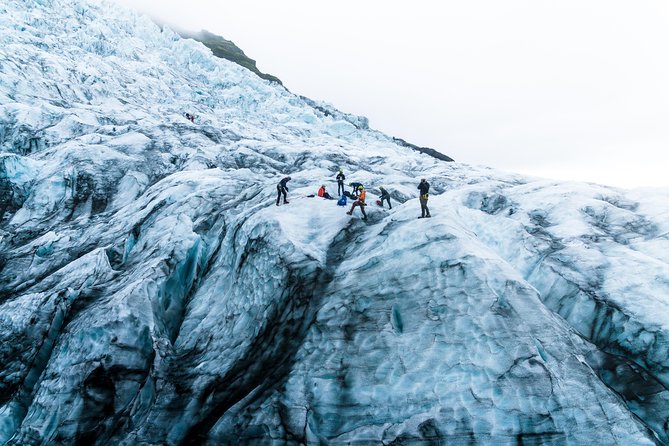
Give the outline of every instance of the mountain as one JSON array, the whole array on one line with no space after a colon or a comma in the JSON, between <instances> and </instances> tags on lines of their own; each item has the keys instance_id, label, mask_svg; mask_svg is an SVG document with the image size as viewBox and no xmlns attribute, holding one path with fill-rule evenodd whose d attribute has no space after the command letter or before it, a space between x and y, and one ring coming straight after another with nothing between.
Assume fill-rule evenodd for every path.
<instances>
[{"instance_id":1,"label":"mountain","mask_svg":"<svg viewBox=\"0 0 669 446\"><path fill-rule=\"evenodd\" d=\"M248 69L257 75L262 78L282 85L281 80L272 75L260 72L256 65L256 61L250 58L239 48L232 42L222 37L205 30L194 32L185 30L181 30L174 26L170 25L178 34L184 38L189 38L202 43L211 50L214 56L228 60ZM299 97L307 103L307 104L325 115L344 120L349 122L359 129L369 130L369 123L367 118L344 113L336 109L329 104L323 102L315 101L303 96ZM416 146L400 138L393 138L394 142L422 153L427 154L443 161L454 161L452 158L439 152L432 148Z\"/></svg>"},{"instance_id":2,"label":"mountain","mask_svg":"<svg viewBox=\"0 0 669 446\"><path fill-rule=\"evenodd\" d=\"M348 444L353 445L569 444L644 445L668 444L669 414L669 196L666 190L627 191L599 185L550 181L437 159L368 127L367 121L302 98L234 63L213 56L208 48L108 2L7 0L0 9L0 445ZM367 220L313 194L322 183L334 194L338 169L368 187ZM418 182L422 177L430 181L430 218L419 219ZM277 183L288 174L289 204L276 206ZM375 206L380 185L391 193L392 209Z\"/></svg>"}]
</instances>

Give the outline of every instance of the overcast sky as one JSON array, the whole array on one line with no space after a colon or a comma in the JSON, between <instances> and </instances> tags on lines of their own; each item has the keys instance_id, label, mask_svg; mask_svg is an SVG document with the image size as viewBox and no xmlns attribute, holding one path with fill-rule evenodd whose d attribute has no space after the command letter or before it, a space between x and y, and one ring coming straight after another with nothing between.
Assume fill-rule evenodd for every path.
<instances>
[{"instance_id":1,"label":"overcast sky","mask_svg":"<svg viewBox=\"0 0 669 446\"><path fill-rule=\"evenodd\" d=\"M416 144L432 147L460 161L553 178L591 181L624 187L669 186L669 48L669 2L665 0L472 0L412 1L378 0L323 2L311 0L262 1L166 0L115 0L187 29L206 29L235 42L265 72L278 76L292 92L331 103L343 111L368 116L372 127Z\"/></svg>"}]
</instances>

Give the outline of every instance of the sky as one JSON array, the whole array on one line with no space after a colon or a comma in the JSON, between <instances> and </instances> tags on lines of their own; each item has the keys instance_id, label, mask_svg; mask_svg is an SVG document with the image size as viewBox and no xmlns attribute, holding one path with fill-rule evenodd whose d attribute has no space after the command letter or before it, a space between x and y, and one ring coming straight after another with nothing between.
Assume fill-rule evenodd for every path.
<instances>
[{"instance_id":1,"label":"sky","mask_svg":"<svg viewBox=\"0 0 669 446\"><path fill-rule=\"evenodd\" d=\"M595 182L622 187L669 187L669 83L669 3L665 0L472 0L412 1L380 0L321 2L310 0L261 1L167 0L114 0L164 21L191 30L206 29L236 43L248 56L256 60L260 70L278 76L291 92L330 103L343 111L369 117L371 127L421 146L433 147L458 161L549 178Z\"/></svg>"}]
</instances>

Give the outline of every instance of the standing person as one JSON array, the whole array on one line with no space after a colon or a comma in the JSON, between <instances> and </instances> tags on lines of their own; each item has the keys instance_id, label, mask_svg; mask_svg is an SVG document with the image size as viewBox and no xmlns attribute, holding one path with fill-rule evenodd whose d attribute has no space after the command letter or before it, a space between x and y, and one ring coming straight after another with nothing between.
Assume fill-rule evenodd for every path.
<instances>
[{"instance_id":1,"label":"standing person","mask_svg":"<svg viewBox=\"0 0 669 446\"><path fill-rule=\"evenodd\" d=\"M428 195L430 184L423 178L417 188L420 192L420 198L419 198L421 206L421 217L417 218L430 218L431 216L427 204L429 193Z\"/></svg>"},{"instance_id":2,"label":"standing person","mask_svg":"<svg viewBox=\"0 0 669 446\"><path fill-rule=\"evenodd\" d=\"M362 183L357 182L353 182L349 184L352 188L352 196L353 194L356 199L358 195L358 190L363 187Z\"/></svg>"},{"instance_id":3,"label":"standing person","mask_svg":"<svg viewBox=\"0 0 669 446\"><path fill-rule=\"evenodd\" d=\"M342 169L339 169L339 172L336 177L337 182L338 186L338 196L341 196L344 192L345 188L344 186L345 176Z\"/></svg>"},{"instance_id":4,"label":"standing person","mask_svg":"<svg viewBox=\"0 0 669 446\"><path fill-rule=\"evenodd\" d=\"M361 211L363 215L363 219L367 220L367 216L365 212L364 207L367 205L365 204L366 192L361 184L359 187L358 185L358 198L353 204L349 212L347 212L348 215L352 215L352 213L356 206L359 206Z\"/></svg>"},{"instance_id":5,"label":"standing person","mask_svg":"<svg viewBox=\"0 0 669 446\"><path fill-rule=\"evenodd\" d=\"M384 187L379 187L381 193L380 200L382 208L383 206L383 202L385 199L388 203L389 209L393 209L392 208L390 201L390 195Z\"/></svg>"},{"instance_id":6,"label":"standing person","mask_svg":"<svg viewBox=\"0 0 669 446\"><path fill-rule=\"evenodd\" d=\"M286 185L287 182L291 180L291 176L288 176L284 178L277 184L277 190L278 194L277 196L276 205L279 206L281 195L283 194L284 205L285 204L290 204L287 200L287 195L288 189Z\"/></svg>"}]
</instances>

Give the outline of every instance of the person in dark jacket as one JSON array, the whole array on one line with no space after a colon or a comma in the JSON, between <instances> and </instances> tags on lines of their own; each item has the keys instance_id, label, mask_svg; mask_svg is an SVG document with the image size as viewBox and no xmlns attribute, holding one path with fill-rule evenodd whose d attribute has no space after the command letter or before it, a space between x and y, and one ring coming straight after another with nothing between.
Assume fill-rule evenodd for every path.
<instances>
[{"instance_id":1,"label":"person in dark jacket","mask_svg":"<svg viewBox=\"0 0 669 446\"><path fill-rule=\"evenodd\" d=\"M278 192L277 196L276 205L279 206L281 196L283 193L283 198L284 204L288 204L287 197L288 188L287 187L287 182L291 180L291 176L288 176L284 178L277 184L277 192Z\"/></svg>"},{"instance_id":2,"label":"person in dark jacket","mask_svg":"<svg viewBox=\"0 0 669 446\"><path fill-rule=\"evenodd\" d=\"M356 199L358 195L358 190L363 186L362 183L357 182L353 182L348 185L352 187L352 194L353 194Z\"/></svg>"},{"instance_id":3,"label":"person in dark jacket","mask_svg":"<svg viewBox=\"0 0 669 446\"><path fill-rule=\"evenodd\" d=\"M430 218L431 216L427 204L429 193L428 195L430 185L425 179L421 179L421 181L417 188L420 192L420 199L419 197L421 208L421 218Z\"/></svg>"},{"instance_id":4,"label":"person in dark jacket","mask_svg":"<svg viewBox=\"0 0 669 446\"><path fill-rule=\"evenodd\" d=\"M342 169L340 169L339 172L336 177L337 182L338 186L338 190L337 194L340 196L344 193L345 189L344 185L345 177L345 176Z\"/></svg>"},{"instance_id":5,"label":"person in dark jacket","mask_svg":"<svg viewBox=\"0 0 669 446\"><path fill-rule=\"evenodd\" d=\"M380 200L382 208L383 206L383 202L384 200L387 201L390 210L392 207L390 201L390 195L384 187L379 187L381 193Z\"/></svg>"}]
</instances>

